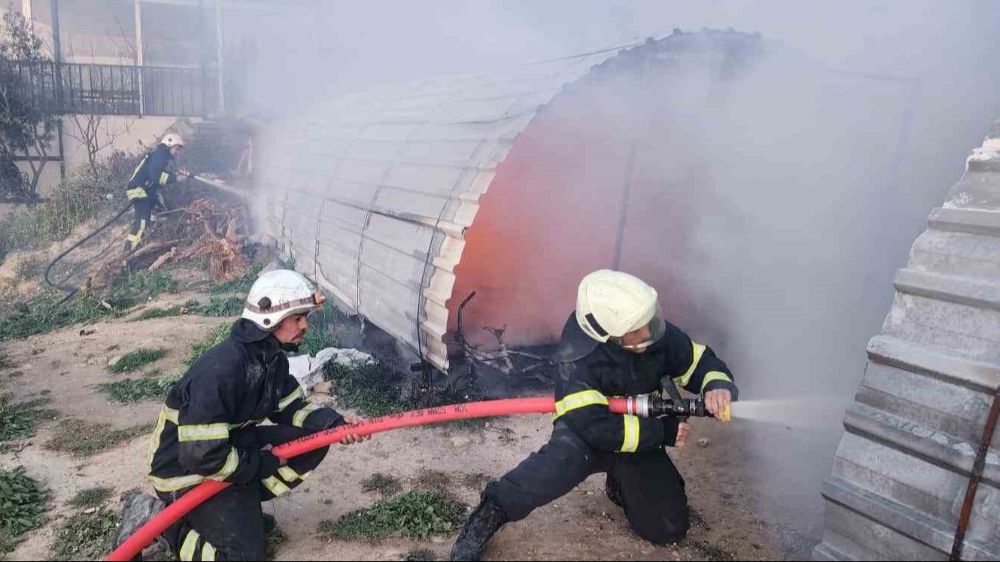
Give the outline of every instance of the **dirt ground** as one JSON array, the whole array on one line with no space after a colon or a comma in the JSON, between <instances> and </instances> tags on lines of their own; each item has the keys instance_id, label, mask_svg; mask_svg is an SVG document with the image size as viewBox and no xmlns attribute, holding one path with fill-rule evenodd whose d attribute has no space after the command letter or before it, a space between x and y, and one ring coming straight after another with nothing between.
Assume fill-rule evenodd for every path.
<instances>
[{"instance_id":1,"label":"dirt ground","mask_svg":"<svg viewBox=\"0 0 1000 562\"><path fill-rule=\"evenodd\" d=\"M705 447L694 445L671 453L686 478L696 521L688 540L676 547L656 547L632 535L622 512L603 495L603 477L594 476L564 498L503 529L486 552L487 559L562 560L634 559L641 560L751 559L770 560L804 557L808 552L801 538L767 520L757 510L753 483L743 478L738 467L742 453L736 440L726 437L727 428L715 422L696 421L694 440L705 437L711 442ZM319 523L375 503L379 496L362 491L362 481L376 471L399 478L406 488L426 469L446 472L455 481L453 492L468 505L475 505L481 485L468 482L501 476L547 440L551 425L545 416L493 419L487 426L474 429L449 427L421 428L383 434L360 446L334 448L306 486L264 508L275 515L289 539L278 551L279 560L398 560L414 548L428 548L445 560L454 536L421 544L410 540L391 540L376 544L324 540L316 534ZM171 352L156 365L166 374L178 371L190 347L226 320L188 316L129 323L122 319L87 326L96 332L81 337L79 326L6 344L3 349L14 366L0 373L0 392L12 394L17 400L47 396L63 417L109 423L121 428L154 421L161 405L152 403L123 406L109 402L94 386L121 378L107 371L108 360L139 347L166 347ZM147 438L138 438L114 450L82 460L43 449L56 424L47 421L23 450L0 454L0 467L8 469L23 465L32 477L42 480L52 492L54 508L45 527L31 533L9 558L18 560L47 559L59 520L74 512L66 503L80 490L100 486L113 487L117 494L145 484ZM156 306L186 302L191 293L162 298Z\"/></svg>"}]
</instances>

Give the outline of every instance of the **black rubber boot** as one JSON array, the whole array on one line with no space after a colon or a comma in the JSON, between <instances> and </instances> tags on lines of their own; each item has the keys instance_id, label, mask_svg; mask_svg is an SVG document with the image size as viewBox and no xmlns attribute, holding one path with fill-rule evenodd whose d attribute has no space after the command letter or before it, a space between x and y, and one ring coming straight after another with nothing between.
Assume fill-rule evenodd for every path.
<instances>
[{"instance_id":1,"label":"black rubber boot","mask_svg":"<svg viewBox=\"0 0 1000 562\"><path fill-rule=\"evenodd\" d=\"M507 521L507 517L503 510L488 499L484 499L469 518L461 532L452 550L450 560L455 561L480 561L483 551L487 543L494 535Z\"/></svg>"},{"instance_id":2,"label":"black rubber boot","mask_svg":"<svg viewBox=\"0 0 1000 562\"><path fill-rule=\"evenodd\" d=\"M613 503L619 507L624 508L624 502L621 491L620 485L614 477L609 474L607 476L605 489L608 499Z\"/></svg>"},{"instance_id":3,"label":"black rubber boot","mask_svg":"<svg viewBox=\"0 0 1000 562\"><path fill-rule=\"evenodd\" d=\"M165 503L154 496L133 492L128 495L125 500L122 517L122 523L116 536L114 544L116 549L120 546L142 526L166 507ZM142 560L142 555L138 554L135 560Z\"/></svg>"}]
</instances>

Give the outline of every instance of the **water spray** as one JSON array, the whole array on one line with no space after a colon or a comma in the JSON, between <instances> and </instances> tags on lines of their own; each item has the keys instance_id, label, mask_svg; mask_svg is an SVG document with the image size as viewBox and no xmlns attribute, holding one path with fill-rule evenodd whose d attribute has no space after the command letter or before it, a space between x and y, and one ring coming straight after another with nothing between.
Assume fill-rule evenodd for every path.
<instances>
[{"instance_id":1,"label":"water spray","mask_svg":"<svg viewBox=\"0 0 1000 562\"><path fill-rule=\"evenodd\" d=\"M201 183L227 193L239 196L245 198L250 194L246 190L238 189L223 182L210 179L201 176L190 174L188 177Z\"/></svg>"}]
</instances>

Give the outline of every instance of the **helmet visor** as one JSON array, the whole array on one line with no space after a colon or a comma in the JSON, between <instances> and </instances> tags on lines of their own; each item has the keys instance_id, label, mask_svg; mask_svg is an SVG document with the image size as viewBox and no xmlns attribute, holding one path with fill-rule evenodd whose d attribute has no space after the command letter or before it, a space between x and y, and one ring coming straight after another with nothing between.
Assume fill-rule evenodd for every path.
<instances>
[{"instance_id":1,"label":"helmet visor","mask_svg":"<svg viewBox=\"0 0 1000 562\"><path fill-rule=\"evenodd\" d=\"M623 349L635 353L642 353L658 342L664 335L666 331L666 323L663 319L658 305L656 312L649 322L639 328L631 331L619 338L612 338L609 340L618 345Z\"/></svg>"}]
</instances>

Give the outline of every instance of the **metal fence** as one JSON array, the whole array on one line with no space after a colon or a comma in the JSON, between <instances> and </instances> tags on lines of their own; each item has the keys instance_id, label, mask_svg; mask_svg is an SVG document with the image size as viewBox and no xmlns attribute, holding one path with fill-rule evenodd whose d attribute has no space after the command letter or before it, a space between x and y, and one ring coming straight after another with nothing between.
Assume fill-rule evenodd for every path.
<instances>
[{"instance_id":1,"label":"metal fence","mask_svg":"<svg viewBox=\"0 0 1000 562\"><path fill-rule=\"evenodd\" d=\"M219 101L217 75L215 71L190 68L61 63L47 62L0 61L0 70L5 79L9 78L14 88L25 94L30 103L50 112L66 114L77 113L86 114L173 116L181 117L208 116L218 113Z\"/></svg>"}]
</instances>

